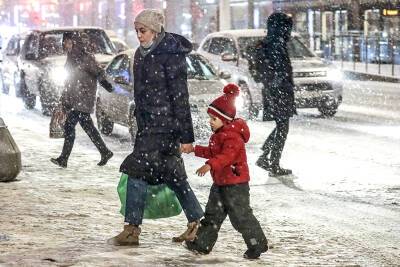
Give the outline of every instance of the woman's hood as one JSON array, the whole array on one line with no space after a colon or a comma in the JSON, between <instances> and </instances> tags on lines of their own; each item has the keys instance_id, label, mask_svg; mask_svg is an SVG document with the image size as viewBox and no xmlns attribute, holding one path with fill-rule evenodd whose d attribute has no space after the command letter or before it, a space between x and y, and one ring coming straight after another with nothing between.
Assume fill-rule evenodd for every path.
<instances>
[{"instance_id":1,"label":"woman's hood","mask_svg":"<svg viewBox=\"0 0 400 267\"><path fill-rule=\"evenodd\" d=\"M165 36L158 45L157 48L154 49L153 54L187 54L191 52L193 48L191 42L184 37L178 34L165 32Z\"/></svg>"},{"instance_id":2,"label":"woman's hood","mask_svg":"<svg viewBox=\"0 0 400 267\"><path fill-rule=\"evenodd\" d=\"M268 18L267 25L267 37L272 37L278 39L282 38L286 41L288 41L290 37L292 30L293 26L293 22L292 18L287 15L283 13L277 12L278 13L274 13Z\"/></svg>"}]
</instances>

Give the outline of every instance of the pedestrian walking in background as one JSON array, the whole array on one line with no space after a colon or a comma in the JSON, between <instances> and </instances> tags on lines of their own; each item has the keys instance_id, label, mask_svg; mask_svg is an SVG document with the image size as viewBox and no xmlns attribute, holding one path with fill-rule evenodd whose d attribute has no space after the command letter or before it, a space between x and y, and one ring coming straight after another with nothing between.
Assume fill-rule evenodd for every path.
<instances>
[{"instance_id":1,"label":"pedestrian walking in background","mask_svg":"<svg viewBox=\"0 0 400 267\"><path fill-rule=\"evenodd\" d=\"M75 128L78 122L84 130L101 154L101 159L98 163L99 166L104 166L113 155L113 154L107 147L98 131L94 125L90 115L94 109L97 86L97 80L107 90L110 92L113 90L112 85L106 80L104 71L96 61L95 57L86 50L89 42L89 38L85 33L81 32L82 33L66 34L63 41L64 47L67 51L67 60L65 65L68 75L65 82L65 88L61 97L61 104L67 113L67 117L64 129L64 143L61 155L57 158L52 158L51 162L64 168L67 168L67 163L73 147L75 139Z\"/></svg>"},{"instance_id":2,"label":"pedestrian walking in background","mask_svg":"<svg viewBox=\"0 0 400 267\"><path fill-rule=\"evenodd\" d=\"M259 166L269 171L269 176L278 176L291 174L292 170L281 168L280 163L281 156L286 141L289 130L289 118L296 114L296 109L294 95L294 83L291 62L289 57L287 45L290 40L293 22L290 16L280 12L271 14L267 22L267 35L265 39L258 44L253 53L253 60L250 60L249 68L252 75L256 82L261 82L264 86L262 94L264 107L263 120L274 120L276 124L275 128L268 137L262 148L264 152L255 163Z\"/></svg>"},{"instance_id":3,"label":"pedestrian walking in background","mask_svg":"<svg viewBox=\"0 0 400 267\"><path fill-rule=\"evenodd\" d=\"M210 190L209 198L206 206L205 215L198 230L197 235L194 241L186 241L187 249L201 253L207 254L211 252L217 240L220 228L227 215L228 215L234 228L241 233L248 249L244 254L245 258L253 259L257 258L264 252L268 251L268 242L258 221L255 217L250 206L249 183L250 178L245 146L250 137L250 131L245 121L236 117L235 99L239 94L239 87L234 84L229 84L224 87L224 95L214 100L209 106L207 112L210 117L210 125L213 132L207 147L196 145L194 149L189 152L194 152L196 156L208 159L206 163L195 172L200 176L204 176L209 170L213 179L213 184Z\"/></svg>"},{"instance_id":4,"label":"pedestrian walking in background","mask_svg":"<svg viewBox=\"0 0 400 267\"><path fill-rule=\"evenodd\" d=\"M183 234L175 238L174 241L181 241L193 239L196 233L199 222L203 215L202 209L196 197L187 180L187 176L181 153L191 150L194 139L192 120L190 111L187 78L186 56L192 49L191 43L182 36L164 31L164 17L160 10L145 9L135 17L135 29L141 46L135 51L133 72L134 80L134 100L136 105L134 113L136 118L138 128L133 152L121 163L120 171L128 175L124 230L107 242L116 245L138 245L145 204L146 194L148 184L165 184L174 191L188 220L188 228Z\"/></svg>"}]
</instances>

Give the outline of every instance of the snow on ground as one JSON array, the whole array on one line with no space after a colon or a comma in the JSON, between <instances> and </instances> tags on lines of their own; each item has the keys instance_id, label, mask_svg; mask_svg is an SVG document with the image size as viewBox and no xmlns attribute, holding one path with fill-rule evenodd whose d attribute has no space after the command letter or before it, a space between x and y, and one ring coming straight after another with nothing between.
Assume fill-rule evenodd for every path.
<instances>
[{"instance_id":1,"label":"snow on ground","mask_svg":"<svg viewBox=\"0 0 400 267\"><path fill-rule=\"evenodd\" d=\"M122 127L118 127L111 136L104 139L116 155L105 167L95 165L101 157L79 126L75 146L67 169L56 168L48 159L61 153L62 140L48 139L49 118L42 116L39 110L26 111L18 98L0 95L0 112L22 153L23 169L16 182L0 183L0 266L227 266L398 266L400 262L400 181L400 149L399 134L400 120L389 100L373 107L380 113L369 114L365 112L370 102L378 101L376 95L371 95L367 92L380 92L387 97L395 98L399 96L396 85L380 83L360 83L350 82L345 91L345 103L336 116L330 119L322 118L313 110L303 110L293 119L282 161L282 165L293 169L295 175L276 179L269 177L267 173L254 165L259 154L262 143L273 127L273 123L257 121L249 123L252 135L248 148L248 155L251 172L251 201L254 212L270 240L271 249L258 260L248 261L241 257L246 247L240 236L227 220L222 227L217 244L210 255L196 255L186 250L182 245L172 243L171 238L185 229L186 219L182 214L176 217L159 220L145 220L140 238L141 246L134 248L115 247L105 244L106 240L122 230L123 218L118 214L119 204L116 188L119 177L119 165L131 149L128 131ZM204 162L189 155L184 155L185 162L190 182L202 205L206 203L211 180L208 175L202 178L195 176L194 171ZM202 134L200 142L207 142L206 134ZM203 128L197 124L196 129Z\"/></svg>"}]
</instances>

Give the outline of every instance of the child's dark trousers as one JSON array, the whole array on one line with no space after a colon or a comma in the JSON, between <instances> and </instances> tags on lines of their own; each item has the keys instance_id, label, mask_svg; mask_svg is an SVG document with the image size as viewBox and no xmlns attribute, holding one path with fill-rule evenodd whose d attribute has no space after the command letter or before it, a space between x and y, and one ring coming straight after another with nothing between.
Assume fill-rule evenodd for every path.
<instances>
[{"instance_id":1,"label":"child's dark trousers","mask_svg":"<svg viewBox=\"0 0 400 267\"><path fill-rule=\"evenodd\" d=\"M205 253L211 252L217 240L220 228L226 217L229 216L232 225L242 236L248 248L252 250L261 250L267 245L267 240L260 225L258 220L256 219L250 206L249 186L247 182L242 184L238 184L225 186L218 186L213 184L211 188L209 197L205 212L205 217L201 221L201 225L197 233L197 237L191 246L198 251Z\"/></svg>"}]
</instances>

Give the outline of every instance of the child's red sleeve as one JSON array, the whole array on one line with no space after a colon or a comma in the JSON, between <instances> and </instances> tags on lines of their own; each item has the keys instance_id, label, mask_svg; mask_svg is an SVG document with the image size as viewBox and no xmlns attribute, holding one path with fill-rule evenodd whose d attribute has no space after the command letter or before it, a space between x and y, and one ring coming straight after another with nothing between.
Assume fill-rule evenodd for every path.
<instances>
[{"instance_id":1,"label":"child's red sleeve","mask_svg":"<svg viewBox=\"0 0 400 267\"><path fill-rule=\"evenodd\" d=\"M209 159L211 156L211 152L209 147L208 146L204 146L196 145L194 150L195 156L204 158Z\"/></svg>"},{"instance_id":2,"label":"child's red sleeve","mask_svg":"<svg viewBox=\"0 0 400 267\"><path fill-rule=\"evenodd\" d=\"M218 172L220 171L225 167L231 165L235 160L240 150L241 146L241 142L238 142L237 139L231 139L225 141L223 147L222 152L219 154L209 158L209 160L205 163L209 164L214 172Z\"/></svg>"}]
</instances>

